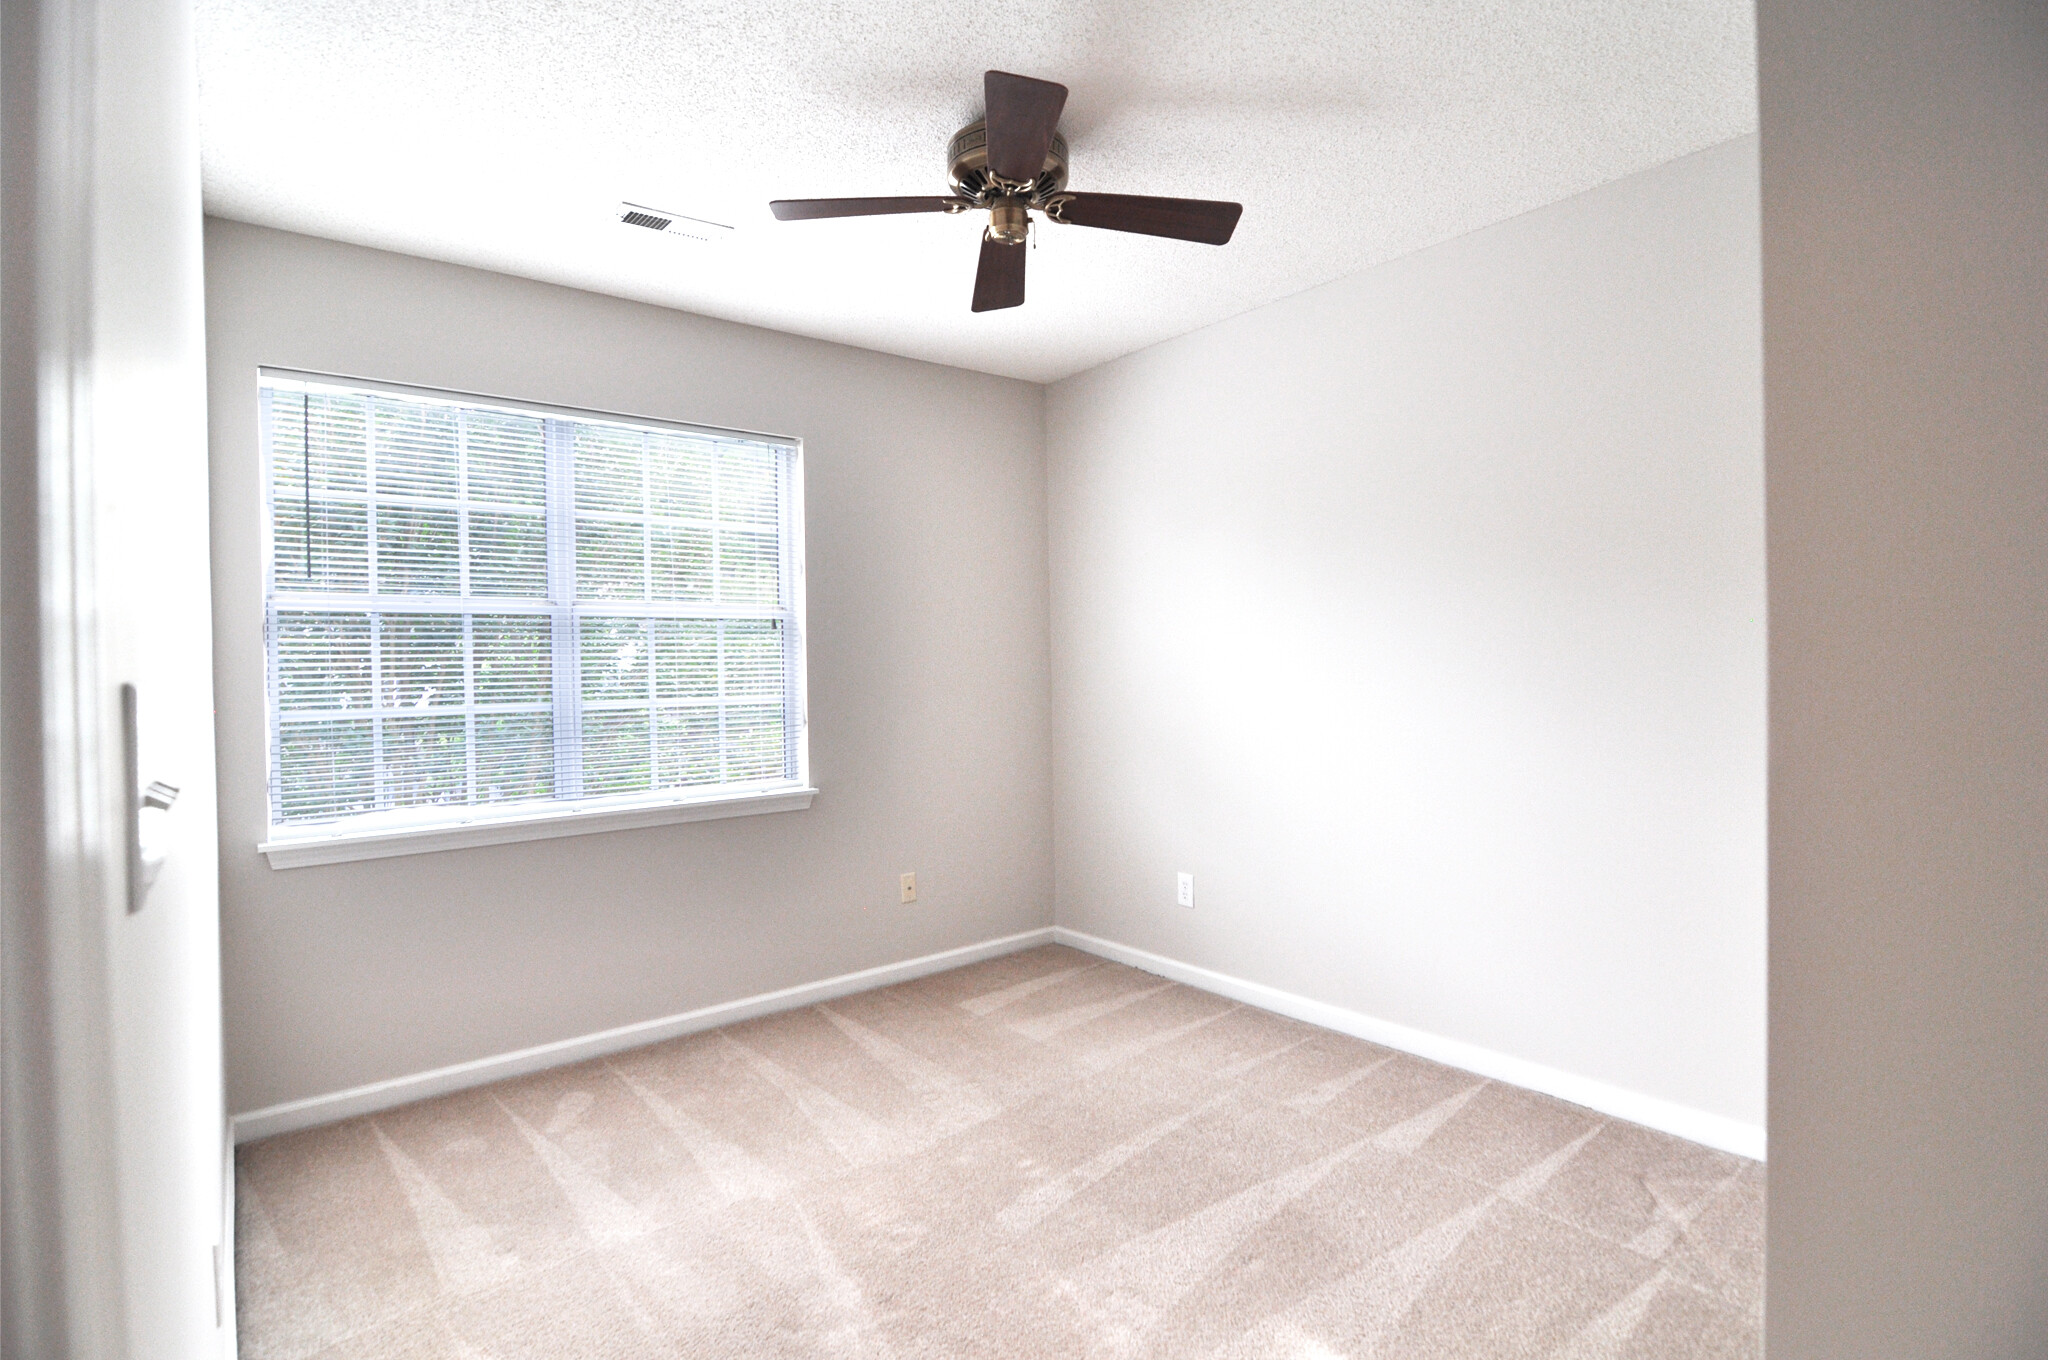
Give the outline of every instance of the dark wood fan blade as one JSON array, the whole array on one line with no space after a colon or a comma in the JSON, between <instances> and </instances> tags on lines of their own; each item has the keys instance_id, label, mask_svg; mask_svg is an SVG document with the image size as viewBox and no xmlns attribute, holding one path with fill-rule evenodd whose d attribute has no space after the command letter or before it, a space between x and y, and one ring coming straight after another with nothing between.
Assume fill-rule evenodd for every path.
<instances>
[{"instance_id":1,"label":"dark wood fan blade","mask_svg":"<svg viewBox=\"0 0 2048 1360\"><path fill-rule=\"evenodd\" d=\"M1013 183L1024 184L1035 180L1042 171L1068 92L1064 85L993 70L985 72L987 166L991 174Z\"/></svg>"},{"instance_id":2,"label":"dark wood fan blade","mask_svg":"<svg viewBox=\"0 0 2048 1360\"><path fill-rule=\"evenodd\" d=\"M1025 300L1025 276L1027 247L1023 244L1006 244L985 236L982 245L971 311L980 312L1020 306Z\"/></svg>"},{"instance_id":3,"label":"dark wood fan blade","mask_svg":"<svg viewBox=\"0 0 2048 1360\"><path fill-rule=\"evenodd\" d=\"M1238 203L1099 193L1076 193L1060 197L1052 214L1057 220L1071 224L1220 245L1229 242L1243 209Z\"/></svg>"},{"instance_id":4,"label":"dark wood fan blade","mask_svg":"<svg viewBox=\"0 0 2048 1360\"><path fill-rule=\"evenodd\" d=\"M783 221L911 213L942 212L966 205L961 200L948 196L892 197L792 200L771 201L770 207L775 217Z\"/></svg>"}]
</instances>

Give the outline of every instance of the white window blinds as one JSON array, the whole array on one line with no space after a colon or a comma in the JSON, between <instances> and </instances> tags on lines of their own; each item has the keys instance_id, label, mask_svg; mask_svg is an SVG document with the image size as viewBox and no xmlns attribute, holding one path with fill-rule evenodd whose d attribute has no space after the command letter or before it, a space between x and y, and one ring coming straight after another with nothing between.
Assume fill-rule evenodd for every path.
<instances>
[{"instance_id":1,"label":"white window blinds","mask_svg":"<svg viewBox=\"0 0 2048 1360\"><path fill-rule=\"evenodd\" d=\"M270 532L267 604L273 828L333 830L337 823L418 825L474 817L473 809L608 800L624 803L801 785L804 759L796 446L767 438L265 371L259 384Z\"/></svg>"}]
</instances>

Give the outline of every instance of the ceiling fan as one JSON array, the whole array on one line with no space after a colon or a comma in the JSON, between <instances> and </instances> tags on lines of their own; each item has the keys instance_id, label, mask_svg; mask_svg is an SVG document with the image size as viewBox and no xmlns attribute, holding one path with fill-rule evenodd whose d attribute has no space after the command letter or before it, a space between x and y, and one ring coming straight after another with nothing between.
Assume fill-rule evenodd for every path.
<instances>
[{"instance_id":1,"label":"ceiling fan","mask_svg":"<svg viewBox=\"0 0 2048 1360\"><path fill-rule=\"evenodd\" d=\"M1025 301L1025 248L1033 209L1055 222L1220 245L1228 243L1243 209L1240 203L1067 191L1068 150L1056 127L1069 91L1060 84L992 70L984 74L986 117L958 131L948 144L949 174L955 192L942 196L780 200L769 204L775 217L783 221L891 214L988 210L991 222L984 232L972 303L973 312L1016 307Z\"/></svg>"}]
</instances>

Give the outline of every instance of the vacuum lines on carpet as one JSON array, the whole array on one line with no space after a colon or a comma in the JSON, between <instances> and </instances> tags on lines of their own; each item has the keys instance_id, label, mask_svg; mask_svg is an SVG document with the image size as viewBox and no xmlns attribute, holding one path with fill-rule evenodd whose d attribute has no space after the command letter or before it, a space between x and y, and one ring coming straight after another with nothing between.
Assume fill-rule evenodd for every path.
<instances>
[{"instance_id":1,"label":"vacuum lines on carpet","mask_svg":"<svg viewBox=\"0 0 2048 1360\"><path fill-rule=\"evenodd\" d=\"M1694 1360L1760 1356L1764 1174L1761 1165L1053 946L244 1147L238 1153L237 1283L243 1360L551 1360L555 1357L1278 1357L1287 1360Z\"/></svg>"}]
</instances>

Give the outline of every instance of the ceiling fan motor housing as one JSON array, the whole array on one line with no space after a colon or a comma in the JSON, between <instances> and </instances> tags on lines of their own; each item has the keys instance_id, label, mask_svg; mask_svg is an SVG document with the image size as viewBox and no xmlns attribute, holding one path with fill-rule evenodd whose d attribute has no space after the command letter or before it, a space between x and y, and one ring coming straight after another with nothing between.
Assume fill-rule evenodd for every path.
<instances>
[{"instance_id":1,"label":"ceiling fan motor housing","mask_svg":"<svg viewBox=\"0 0 2048 1360\"><path fill-rule=\"evenodd\" d=\"M986 210L991 220L982 237L971 309L977 313L1018 307L1025 301L1026 250L1033 211L1072 225L1221 245L1229 241L1243 207L1233 202L1066 191L1069 148L1056 129L1069 92L1062 84L990 69L982 80L987 116L960 129L948 143L948 172L954 193L942 196L895 196L771 201L770 210L779 221Z\"/></svg>"},{"instance_id":2,"label":"ceiling fan motor housing","mask_svg":"<svg viewBox=\"0 0 2048 1360\"><path fill-rule=\"evenodd\" d=\"M1068 167L1068 149L1064 139L1055 132L1040 174L1029 185L1011 185L996 180L988 171L986 120L973 122L956 133L948 145L949 177L957 193L978 207L994 207L999 199L1014 198L1031 207L1044 208L1046 201L1066 187Z\"/></svg>"}]
</instances>

